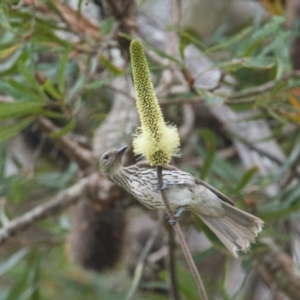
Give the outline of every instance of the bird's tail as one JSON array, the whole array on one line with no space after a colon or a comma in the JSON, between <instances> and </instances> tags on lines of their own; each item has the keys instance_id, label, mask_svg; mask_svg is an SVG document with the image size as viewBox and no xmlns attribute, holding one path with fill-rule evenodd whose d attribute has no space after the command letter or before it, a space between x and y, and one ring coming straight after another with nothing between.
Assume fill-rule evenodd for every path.
<instances>
[{"instance_id":1,"label":"bird's tail","mask_svg":"<svg viewBox=\"0 0 300 300\"><path fill-rule=\"evenodd\" d=\"M216 235L226 247L233 256L237 257L237 252L240 251L247 252L250 246L250 243L255 241L255 238L262 228L264 222L260 219L237 208L226 203L221 203L225 213L222 217L213 217L201 214L200 212L194 211L203 221Z\"/></svg>"}]
</instances>

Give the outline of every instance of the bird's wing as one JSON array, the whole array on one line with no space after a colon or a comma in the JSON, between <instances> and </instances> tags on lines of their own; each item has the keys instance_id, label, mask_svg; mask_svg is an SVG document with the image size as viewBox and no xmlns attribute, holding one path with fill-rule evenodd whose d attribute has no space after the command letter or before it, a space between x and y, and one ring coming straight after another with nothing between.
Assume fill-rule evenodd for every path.
<instances>
[{"instance_id":1,"label":"bird's wing","mask_svg":"<svg viewBox=\"0 0 300 300\"><path fill-rule=\"evenodd\" d=\"M195 181L196 183L204 186L210 190L217 195L220 199L229 204L233 206L235 206L235 205L229 198L219 191L207 183L197 178L195 178Z\"/></svg>"},{"instance_id":2,"label":"bird's wing","mask_svg":"<svg viewBox=\"0 0 300 300\"><path fill-rule=\"evenodd\" d=\"M222 193L207 183L195 177L194 177L196 185L197 184L199 184L204 186L214 193L223 201L233 206L235 206L233 202L226 196ZM150 168L155 168L153 165L152 167L148 161L141 161L136 163L137 166L143 168L143 167ZM171 171L179 170L180 171L179 169L173 166L169 165L165 166L164 165L163 169Z\"/></svg>"}]
</instances>

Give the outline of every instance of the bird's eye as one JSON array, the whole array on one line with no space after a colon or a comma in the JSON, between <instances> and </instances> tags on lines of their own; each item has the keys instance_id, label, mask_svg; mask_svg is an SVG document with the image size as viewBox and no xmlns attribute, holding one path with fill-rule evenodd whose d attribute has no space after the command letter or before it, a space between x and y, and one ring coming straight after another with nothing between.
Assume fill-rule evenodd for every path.
<instances>
[{"instance_id":1,"label":"bird's eye","mask_svg":"<svg viewBox=\"0 0 300 300\"><path fill-rule=\"evenodd\" d=\"M104 158L106 161L109 157L109 155L107 154L106 155L105 153Z\"/></svg>"}]
</instances>

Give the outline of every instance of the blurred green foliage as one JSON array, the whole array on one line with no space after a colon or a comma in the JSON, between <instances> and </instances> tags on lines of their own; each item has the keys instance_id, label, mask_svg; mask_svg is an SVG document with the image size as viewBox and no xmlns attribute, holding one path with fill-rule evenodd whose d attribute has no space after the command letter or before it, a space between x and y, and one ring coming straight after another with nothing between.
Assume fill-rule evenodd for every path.
<instances>
[{"instance_id":1,"label":"blurred green foliage","mask_svg":"<svg viewBox=\"0 0 300 300\"><path fill-rule=\"evenodd\" d=\"M121 69L113 64L109 57L104 55L97 56L99 43L90 37L83 38L68 26L50 1L42 1L48 14L38 11L33 12L30 5L14 9L9 0L0 2L0 182L0 220L3 226L11 219L70 185L76 176L76 166L72 162L58 166L55 162L49 166L45 157L40 158L34 172L30 176L15 162L16 172L12 175L7 172L7 163L15 161L9 151L9 141L31 124L41 115L56 120L65 120L59 131L52 134L52 138L58 138L73 131L82 125L85 136L91 136L93 131L106 115L111 105L112 95L107 87L114 78L129 73L129 68ZM291 98L291 90L300 85L300 79L292 76L286 77L291 71L288 53L292 32L284 27L284 18L274 17L266 23L256 22L231 36L219 35L205 43L192 33L182 30L177 33L181 36L180 51L183 59L185 47L191 43L210 57L216 67L238 79L234 89L240 92L246 92L269 81L274 81L274 85L262 93L259 91L229 99L224 95L208 91L197 91L209 105L219 105L227 102L235 110L261 109L260 118L269 120L273 130L271 138L276 138L285 151L287 158L277 173L267 177L256 177L257 166L245 171L237 159L223 159L217 151L225 145L223 139L211 129L200 129L196 140L189 141L203 161L201 169L191 166L187 170L205 180L234 199L238 206L254 212L267 222L265 232L279 239L285 239L269 225L271 221L298 218L300 206L300 188L299 175L295 179L297 184L285 186L276 196L267 199L259 193L250 194L246 188L261 191L271 183L277 183L288 169L294 171L299 162L300 152L299 134L290 136L283 130L288 123L300 130L299 98ZM98 274L86 272L68 261L64 244L64 238L70 225L68 213L58 217L52 217L40 223L40 229L47 233L45 237L32 244L21 243L2 246L0 253L0 300L79 299L125 299L132 280L123 261L115 271ZM184 299L198 299L198 293L185 263L178 262L179 289ZM168 299L163 293L155 293L155 288L166 291L168 274L161 270L160 281L141 283L142 290L135 299ZM200 264L220 250L226 252L218 239L208 230L202 222L195 218L195 226L207 234L214 246L202 252L194 253L196 263ZM100 25L99 31L105 38L111 31L115 21L108 17ZM216 285L221 299L232 299L223 286L227 271L224 267L223 278ZM185 67L182 61L152 47L156 54L178 64L181 69ZM162 67L151 61L151 70L159 77ZM246 266L251 270L251 253L242 256ZM255 207L251 207L244 199L256 197ZM250 104L244 105L243 101L254 98ZM208 279L204 278L205 284L209 285ZM84 112L83 124L80 115ZM235 291L237 295L242 286ZM257 249L262 246L258 242Z\"/></svg>"}]
</instances>

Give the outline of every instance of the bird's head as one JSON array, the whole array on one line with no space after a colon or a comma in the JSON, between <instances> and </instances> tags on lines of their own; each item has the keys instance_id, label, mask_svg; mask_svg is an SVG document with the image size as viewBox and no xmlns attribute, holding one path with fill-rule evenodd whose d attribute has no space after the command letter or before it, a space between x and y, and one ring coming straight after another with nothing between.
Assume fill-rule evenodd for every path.
<instances>
[{"instance_id":1,"label":"bird's head","mask_svg":"<svg viewBox=\"0 0 300 300\"><path fill-rule=\"evenodd\" d=\"M116 150L110 150L104 153L101 158L100 160L100 164L101 168L105 174L109 177L110 177L110 175L114 173L120 169L122 165L121 163L122 161L122 157L128 146L124 146Z\"/></svg>"}]
</instances>

